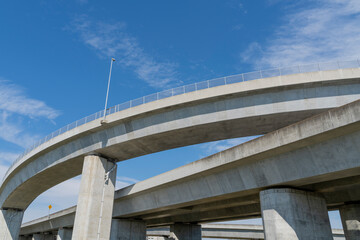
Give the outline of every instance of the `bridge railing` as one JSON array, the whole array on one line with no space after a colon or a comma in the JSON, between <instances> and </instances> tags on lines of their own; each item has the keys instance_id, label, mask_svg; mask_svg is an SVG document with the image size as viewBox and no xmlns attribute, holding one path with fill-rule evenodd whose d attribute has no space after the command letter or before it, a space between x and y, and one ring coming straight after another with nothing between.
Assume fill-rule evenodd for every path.
<instances>
[{"instance_id":1,"label":"bridge railing","mask_svg":"<svg viewBox=\"0 0 360 240\"><path fill-rule=\"evenodd\" d=\"M225 85L247 81L278 76L321 71L334 70L350 68L360 68L360 61L358 58L358 60L325 62L319 63L286 67L276 68L245 73L223 77L195 83L170 89L145 96L111 107L106 110L106 115L108 115L134 107L147 103L174 96L196 91L209 88ZM84 124L104 117L104 109L67 125L55 131L43 138L37 141L30 147L25 150L12 164L9 168L4 177L5 179L13 165L14 165L23 157L31 151L41 145L53 138Z\"/></svg>"}]
</instances>

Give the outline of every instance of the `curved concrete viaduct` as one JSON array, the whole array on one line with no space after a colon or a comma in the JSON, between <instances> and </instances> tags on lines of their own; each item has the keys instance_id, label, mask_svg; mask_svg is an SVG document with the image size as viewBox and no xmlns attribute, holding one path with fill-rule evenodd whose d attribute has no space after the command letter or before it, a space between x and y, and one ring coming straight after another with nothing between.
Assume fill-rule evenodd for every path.
<instances>
[{"instance_id":1,"label":"curved concrete viaduct","mask_svg":"<svg viewBox=\"0 0 360 240\"><path fill-rule=\"evenodd\" d=\"M262 79L216 87L167 98L115 113L107 117L108 124L101 125L99 121L93 121L62 134L39 146L27 154L11 168L5 177L0 189L0 205L3 210L22 212L39 194L61 182L81 174L85 155L95 153L118 162L143 155L178 147L205 142L236 137L264 134L296 122L323 111L349 103L360 98L360 68L354 68L297 74ZM89 160L90 168L95 163Z\"/></svg>"},{"instance_id":2,"label":"curved concrete viaduct","mask_svg":"<svg viewBox=\"0 0 360 240\"><path fill-rule=\"evenodd\" d=\"M86 154L96 152L120 161L143 155L178 147L205 142L230 138L263 134L291 124L328 109L340 106L356 100L360 98L360 68L297 74L250 81L212 88L173 97L146 104L116 113L107 117L109 124L101 125L99 121L94 121L74 129L47 142L26 155L21 161L14 165L4 180L0 188L0 206L4 208L25 209L39 194L61 182L81 174L83 158Z\"/></svg>"},{"instance_id":3,"label":"curved concrete viaduct","mask_svg":"<svg viewBox=\"0 0 360 240\"><path fill-rule=\"evenodd\" d=\"M346 220L351 219L343 216L343 207L350 206L345 212L352 208L356 208L356 204L343 205L350 202L354 203L360 201L359 181L360 177L360 140L360 100L273 132L254 140L237 146L192 163L119 190L115 193L115 209L113 213L113 218L124 219L136 219L137 222L144 221L148 227L159 225L175 225L179 222L187 224L237 218L261 217L261 209L260 204L262 193L271 191L282 194L289 192L296 194L314 196L324 198L326 203L325 208L334 209L340 208L346 230ZM43 233L55 231L60 228L71 228L74 224L76 207L73 207L46 217L22 225L21 235L29 235L39 232ZM225 236L225 229L217 235L202 226L202 236ZM165 233L158 230L148 231L148 235L170 235L167 229ZM297 214L306 209L299 205ZM237 233L233 228L232 233Z\"/></svg>"}]
</instances>

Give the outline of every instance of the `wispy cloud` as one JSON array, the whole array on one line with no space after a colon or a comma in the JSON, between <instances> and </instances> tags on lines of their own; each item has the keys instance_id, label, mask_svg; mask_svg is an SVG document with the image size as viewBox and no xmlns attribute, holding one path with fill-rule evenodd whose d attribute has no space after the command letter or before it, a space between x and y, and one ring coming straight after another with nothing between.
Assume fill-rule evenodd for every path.
<instances>
[{"instance_id":1,"label":"wispy cloud","mask_svg":"<svg viewBox=\"0 0 360 240\"><path fill-rule=\"evenodd\" d=\"M256 138L260 136L252 136L250 137L246 137L231 139L227 140L223 140L207 143L201 145L201 149L203 150L205 155L201 157L203 157L220 152L235 146L246 142Z\"/></svg>"},{"instance_id":2,"label":"wispy cloud","mask_svg":"<svg viewBox=\"0 0 360 240\"><path fill-rule=\"evenodd\" d=\"M130 69L132 69L138 78L144 81L154 88L165 88L177 83L177 77L176 64L170 62L158 61L148 54L145 51L139 44L137 39L126 32L126 24L122 22L111 23L99 22L94 22L90 20L85 16L80 16L73 21L71 30L79 34L82 41L95 50L103 56L112 57L117 57L121 64Z\"/></svg>"},{"instance_id":3,"label":"wispy cloud","mask_svg":"<svg viewBox=\"0 0 360 240\"><path fill-rule=\"evenodd\" d=\"M35 119L45 119L53 121L60 113L56 110L48 106L45 102L28 97L20 86L14 84L10 81L6 80L0 78L0 139L13 143L24 148L29 146L37 139L41 137L36 134L28 134L22 123L24 119L32 120Z\"/></svg>"},{"instance_id":4,"label":"wispy cloud","mask_svg":"<svg viewBox=\"0 0 360 240\"><path fill-rule=\"evenodd\" d=\"M1 112L0 110L0 139L4 140L11 143L15 144L24 148L31 146L36 140L40 139L41 136L37 134L32 134L26 133L26 130L22 125L21 121L15 116L13 116L10 121L9 118L10 114L6 112Z\"/></svg>"},{"instance_id":5,"label":"wispy cloud","mask_svg":"<svg viewBox=\"0 0 360 240\"><path fill-rule=\"evenodd\" d=\"M123 176L118 176L116 182L116 190L120 189L133 184L138 182L140 181L136 179Z\"/></svg>"},{"instance_id":6,"label":"wispy cloud","mask_svg":"<svg viewBox=\"0 0 360 240\"><path fill-rule=\"evenodd\" d=\"M46 105L45 102L34 99L26 96L24 90L19 86L7 80L0 78L0 111L14 113L26 116L32 118L39 117L43 117L49 119L54 119L59 115L59 111L56 110Z\"/></svg>"},{"instance_id":7,"label":"wispy cloud","mask_svg":"<svg viewBox=\"0 0 360 240\"><path fill-rule=\"evenodd\" d=\"M283 25L279 26L272 36L263 44L256 42L251 43L248 48L241 55L242 61L251 63L258 68L285 66L297 64L303 64L311 62L320 62L338 59L357 59L360 55L360 30L359 26L360 18L360 1L356 0L350 0L346 1L338 0L319 0L315 1L309 1L306 7L299 8L296 3L293 8L287 9L290 13L283 18Z\"/></svg>"}]
</instances>

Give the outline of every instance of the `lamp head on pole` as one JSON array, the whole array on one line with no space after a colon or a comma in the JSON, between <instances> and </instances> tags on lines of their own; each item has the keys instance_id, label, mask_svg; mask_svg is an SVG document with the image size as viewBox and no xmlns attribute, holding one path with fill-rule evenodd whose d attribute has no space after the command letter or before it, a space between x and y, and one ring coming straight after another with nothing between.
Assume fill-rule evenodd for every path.
<instances>
[{"instance_id":1,"label":"lamp head on pole","mask_svg":"<svg viewBox=\"0 0 360 240\"><path fill-rule=\"evenodd\" d=\"M114 62L115 60L115 58L110 59Z\"/></svg>"}]
</instances>

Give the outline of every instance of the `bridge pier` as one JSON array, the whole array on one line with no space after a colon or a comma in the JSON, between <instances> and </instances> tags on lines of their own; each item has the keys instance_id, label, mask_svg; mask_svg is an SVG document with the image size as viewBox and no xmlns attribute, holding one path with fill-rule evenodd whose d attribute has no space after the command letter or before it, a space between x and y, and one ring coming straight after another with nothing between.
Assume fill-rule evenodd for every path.
<instances>
[{"instance_id":1,"label":"bridge pier","mask_svg":"<svg viewBox=\"0 0 360 240\"><path fill-rule=\"evenodd\" d=\"M5 210L4 209L0 210L0 239L7 239L16 240L19 238L19 234L24 211L19 210L15 209L9 209Z\"/></svg>"},{"instance_id":2,"label":"bridge pier","mask_svg":"<svg viewBox=\"0 0 360 240\"><path fill-rule=\"evenodd\" d=\"M85 239L89 240L98 239L104 239L108 240L110 237L110 232L114 198L114 191L116 180L116 163L96 155L89 155L85 157L83 167L80 187L78 201L75 218L72 239L76 240Z\"/></svg>"},{"instance_id":3,"label":"bridge pier","mask_svg":"<svg viewBox=\"0 0 360 240\"><path fill-rule=\"evenodd\" d=\"M351 240L360 239L360 203L356 203L358 204L351 204L342 206L339 210L346 239L347 240Z\"/></svg>"},{"instance_id":4,"label":"bridge pier","mask_svg":"<svg viewBox=\"0 0 360 240\"><path fill-rule=\"evenodd\" d=\"M111 231L110 240L119 240L117 239L126 240L145 240L146 238L146 224L144 221L120 219L113 219L112 222L111 227Z\"/></svg>"},{"instance_id":5,"label":"bridge pier","mask_svg":"<svg viewBox=\"0 0 360 240\"><path fill-rule=\"evenodd\" d=\"M195 224L188 224L180 223L176 223L170 226L170 236L169 238L173 240L201 240L202 238L201 229L201 225Z\"/></svg>"},{"instance_id":6,"label":"bridge pier","mask_svg":"<svg viewBox=\"0 0 360 240\"><path fill-rule=\"evenodd\" d=\"M72 236L72 229L64 228L60 228L58 231L57 235L56 240L71 240Z\"/></svg>"},{"instance_id":7,"label":"bridge pier","mask_svg":"<svg viewBox=\"0 0 360 240\"><path fill-rule=\"evenodd\" d=\"M321 195L315 193L287 188L279 189L281 188L265 190L260 192L260 197L261 211L264 228L265 239L270 240L286 240L305 239L309 240L314 239L320 240L333 239L326 203L324 199Z\"/></svg>"}]
</instances>

